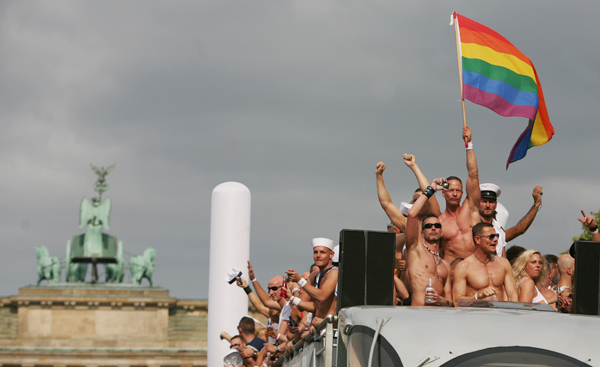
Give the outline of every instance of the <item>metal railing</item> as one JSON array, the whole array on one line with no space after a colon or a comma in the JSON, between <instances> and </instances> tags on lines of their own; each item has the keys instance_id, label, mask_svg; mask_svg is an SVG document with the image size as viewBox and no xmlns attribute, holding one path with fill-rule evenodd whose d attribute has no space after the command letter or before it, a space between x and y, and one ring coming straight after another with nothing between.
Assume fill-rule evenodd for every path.
<instances>
[{"instance_id":1,"label":"metal railing","mask_svg":"<svg viewBox=\"0 0 600 367\"><path fill-rule=\"evenodd\" d=\"M334 366L335 350L337 346L337 329L333 329L339 318L334 315L328 315L315 329L314 334L307 334L304 340L301 340L286 352L276 361L275 366L284 366L298 359L312 359L312 366L319 367L330 367Z\"/></svg>"}]
</instances>

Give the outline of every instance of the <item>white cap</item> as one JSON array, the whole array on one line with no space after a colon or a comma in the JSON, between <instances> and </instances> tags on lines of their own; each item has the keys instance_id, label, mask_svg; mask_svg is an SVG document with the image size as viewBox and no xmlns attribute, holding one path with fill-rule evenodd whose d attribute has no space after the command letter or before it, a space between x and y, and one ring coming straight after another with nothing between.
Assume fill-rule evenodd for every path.
<instances>
[{"instance_id":1,"label":"white cap","mask_svg":"<svg viewBox=\"0 0 600 367\"><path fill-rule=\"evenodd\" d=\"M332 262L336 262L335 263L339 262L339 245L336 245L333 250L334 252L334 254L332 258Z\"/></svg>"},{"instance_id":2,"label":"white cap","mask_svg":"<svg viewBox=\"0 0 600 367\"><path fill-rule=\"evenodd\" d=\"M501 194L501 189L496 185L492 183L482 183L484 184L480 184L480 191L486 191L495 193L496 198L498 198Z\"/></svg>"},{"instance_id":3,"label":"white cap","mask_svg":"<svg viewBox=\"0 0 600 367\"><path fill-rule=\"evenodd\" d=\"M326 247L333 251L335 246L335 242L329 239L325 238L315 238L313 239L312 240L312 246L313 248L321 246Z\"/></svg>"},{"instance_id":4,"label":"white cap","mask_svg":"<svg viewBox=\"0 0 600 367\"><path fill-rule=\"evenodd\" d=\"M400 208L399 208L403 215L407 217L410 209L414 205L406 202L401 202Z\"/></svg>"}]
</instances>

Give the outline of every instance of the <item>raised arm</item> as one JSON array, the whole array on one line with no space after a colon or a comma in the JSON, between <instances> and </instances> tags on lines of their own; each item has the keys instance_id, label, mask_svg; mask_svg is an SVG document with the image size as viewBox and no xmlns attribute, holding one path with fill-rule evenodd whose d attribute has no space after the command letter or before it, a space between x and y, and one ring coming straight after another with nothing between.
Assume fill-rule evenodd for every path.
<instances>
[{"instance_id":1,"label":"raised arm","mask_svg":"<svg viewBox=\"0 0 600 367\"><path fill-rule=\"evenodd\" d=\"M467 141L469 146L466 151L466 156L468 175L466 186L467 196L465 200L466 202L468 199L468 204L471 212L471 216L473 223L477 223L481 220L479 214L479 206L481 198L481 194L479 185L478 170L477 162L471 141L471 131L467 125L463 129L463 138Z\"/></svg>"},{"instance_id":2,"label":"raised arm","mask_svg":"<svg viewBox=\"0 0 600 367\"><path fill-rule=\"evenodd\" d=\"M423 192L417 199L409 210L407 221L405 236L406 238L406 246L409 248L418 242L419 238L419 223L418 216L423 207L430 197L435 195L435 191L442 189L441 183L445 180L441 178L438 178L433 181Z\"/></svg>"},{"instance_id":3,"label":"raised arm","mask_svg":"<svg viewBox=\"0 0 600 367\"><path fill-rule=\"evenodd\" d=\"M383 173L386 167L384 162L378 162L376 166L376 175L377 191L378 197L380 204L385 212L392 222L397 227L402 231L406 230L405 229L406 223L406 219L397 206L392 203L392 200L385 186L383 178Z\"/></svg>"},{"instance_id":4,"label":"raised arm","mask_svg":"<svg viewBox=\"0 0 600 367\"><path fill-rule=\"evenodd\" d=\"M236 282L237 286L245 290L247 294L249 299L256 310L266 317L270 317L269 312L269 308L265 306L262 302L257 296L249 287L247 281L242 277L238 277L239 282Z\"/></svg>"},{"instance_id":5,"label":"raised arm","mask_svg":"<svg viewBox=\"0 0 600 367\"><path fill-rule=\"evenodd\" d=\"M248 260L248 274L250 279L253 283L254 288L257 295L265 306L271 309L281 311L281 305L277 302L270 298L268 294L264 290L256 279L251 263Z\"/></svg>"},{"instance_id":6,"label":"raised arm","mask_svg":"<svg viewBox=\"0 0 600 367\"><path fill-rule=\"evenodd\" d=\"M579 218L577 219L585 226L590 229L592 236L592 241L600 241L600 233L599 233L597 225L593 216L586 216L585 212L582 209L581 212L584 218L583 219Z\"/></svg>"},{"instance_id":7,"label":"raised arm","mask_svg":"<svg viewBox=\"0 0 600 367\"><path fill-rule=\"evenodd\" d=\"M532 223L535 218L538 211L542 204L541 198L543 186L536 186L533 191L532 195L534 200L534 204L533 205L525 216L513 227L505 230L506 237L506 241L508 242L526 232L526 231Z\"/></svg>"},{"instance_id":8,"label":"raised arm","mask_svg":"<svg viewBox=\"0 0 600 367\"><path fill-rule=\"evenodd\" d=\"M420 189L424 191L429 184L429 182L416 163L416 159L414 155L408 154L404 154L403 159L404 163L412 170L417 180ZM441 215L440 207L435 195L428 200L429 209L433 214L437 216Z\"/></svg>"}]
</instances>

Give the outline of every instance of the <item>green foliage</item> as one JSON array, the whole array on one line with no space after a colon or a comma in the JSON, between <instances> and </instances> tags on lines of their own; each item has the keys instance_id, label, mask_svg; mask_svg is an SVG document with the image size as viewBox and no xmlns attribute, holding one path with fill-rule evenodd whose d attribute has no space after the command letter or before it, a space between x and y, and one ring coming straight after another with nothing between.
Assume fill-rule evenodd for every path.
<instances>
[{"instance_id":1,"label":"green foliage","mask_svg":"<svg viewBox=\"0 0 600 367\"><path fill-rule=\"evenodd\" d=\"M573 237L573 241L584 240L591 240L591 233L589 229L582 224L581 226L583 231L580 236L577 236ZM589 214L595 217L596 224L600 224L600 210L597 212L592 212Z\"/></svg>"}]
</instances>

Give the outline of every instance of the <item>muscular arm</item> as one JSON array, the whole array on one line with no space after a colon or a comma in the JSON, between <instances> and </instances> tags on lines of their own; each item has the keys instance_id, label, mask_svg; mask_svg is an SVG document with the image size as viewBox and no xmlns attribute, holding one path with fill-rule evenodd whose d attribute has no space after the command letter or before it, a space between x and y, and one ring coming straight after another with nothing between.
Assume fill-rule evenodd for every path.
<instances>
[{"instance_id":1,"label":"muscular arm","mask_svg":"<svg viewBox=\"0 0 600 367\"><path fill-rule=\"evenodd\" d=\"M466 298L467 287L467 283L466 279L467 275L468 265L464 260L455 267L454 279L452 291L452 297L454 301L454 305L458 306L457 300L459 299Z\"/></svg>"},{"instance_id":2,"label":"muscular arm","mask_svg":"<svg viewBox=\"0 0 600 367\"><path fill-rule=\"evenodd\" d=\"M532 223L535 218L538 211L542 204L541 197L541 192L544 187L536 186L533 191L534 204L533 205L525 216L513 227L505 230L506 237L506 241L508 242L526 232L526 231Z\"/></svg>"},{"instance_id":3,"label":"muscular arm","mask_svg":"<svg viewBox=\"0 0 600 367\"><path fill-rule=\"evenodd\" d=\"M403 159L404 163L412 170L418 182L419 188L424 191L429 184L429 182L416 163L415 155L408 154L404 154ZM437 216L441 215L440 207L438 202L435 196L432 196L428 202L430 211Z\"/></svg>"},{"instance_id":4,"label":"muscular arm","mask_svg":"<svg viewBox=\"0 0 600 367\"><path fill-rule=\"evenodd\" d=\"M392 203L392 200L385 186L384 180L382 175L386 167L383 162L379 162L376 166L376 173L377 191L378 197L380 204L388 217L389 217L393 224L397 226L401 231L404 231L406 223L406 219L397 206Z\"/></svg>"},{"instance_id":5,"label":"muscular arm","mask_svg":"<svg viewBox=\"0 0 600 367\"><path fill-rule=\"evenodd\" d=\"M314 287L310 282L304 286L304 290L313 300L317 300L319 302L323 302L330 298L334 293L336 286L338 282L338 269L332 269L322 281L319 288Z\"/></svg>"},{"instance_id":6,"label":"muscular arm","mask_svg":"<svg viewBox=\"0 0 600 367\"><path fill-rule=\"evenodd\" d=\"M256 279L254 273L251 263L248 261L249 276L253 283L254 288L257 295L262 303L267 307L274 310L281 311L281 305L277 302L271 299L261 286L258 281L254 281Z\"/></svg>"},{"instance_id":7,"label":"muscular arm","mask_svg":"<svg viewBox=\"0 0 600 367\"><path fill-rule=\"evenodd\" d=\"M269 308L264 305L254 292L248 293L248 297L252 304L256 309L259 312L266 317L270 317L269 312ZM240 288L244 288L248 286L248 285L245 279L241 277L239 277L239 278L242 283L236 282L236 283Z\"/></svg>"},{"instance_id":8,"label":"muscular arm","mask_svg":"<svg viewBox=\"0 0 600 367\"><path fill-rule=\"evenodd\" d=\"M468 203L470 210L473 224L480 222L479 210L479 206L481 198L481 194L479 185L478 168L475 154L473 149L471 149L466 151L466 160L468 173L468 177L466 183L466 188L467 196L465 200L466 202L468 199ZM463 138L467 138L467 142L471 142L471 131L466 125L463 129Z\"/></svg>"}]
</instances>

